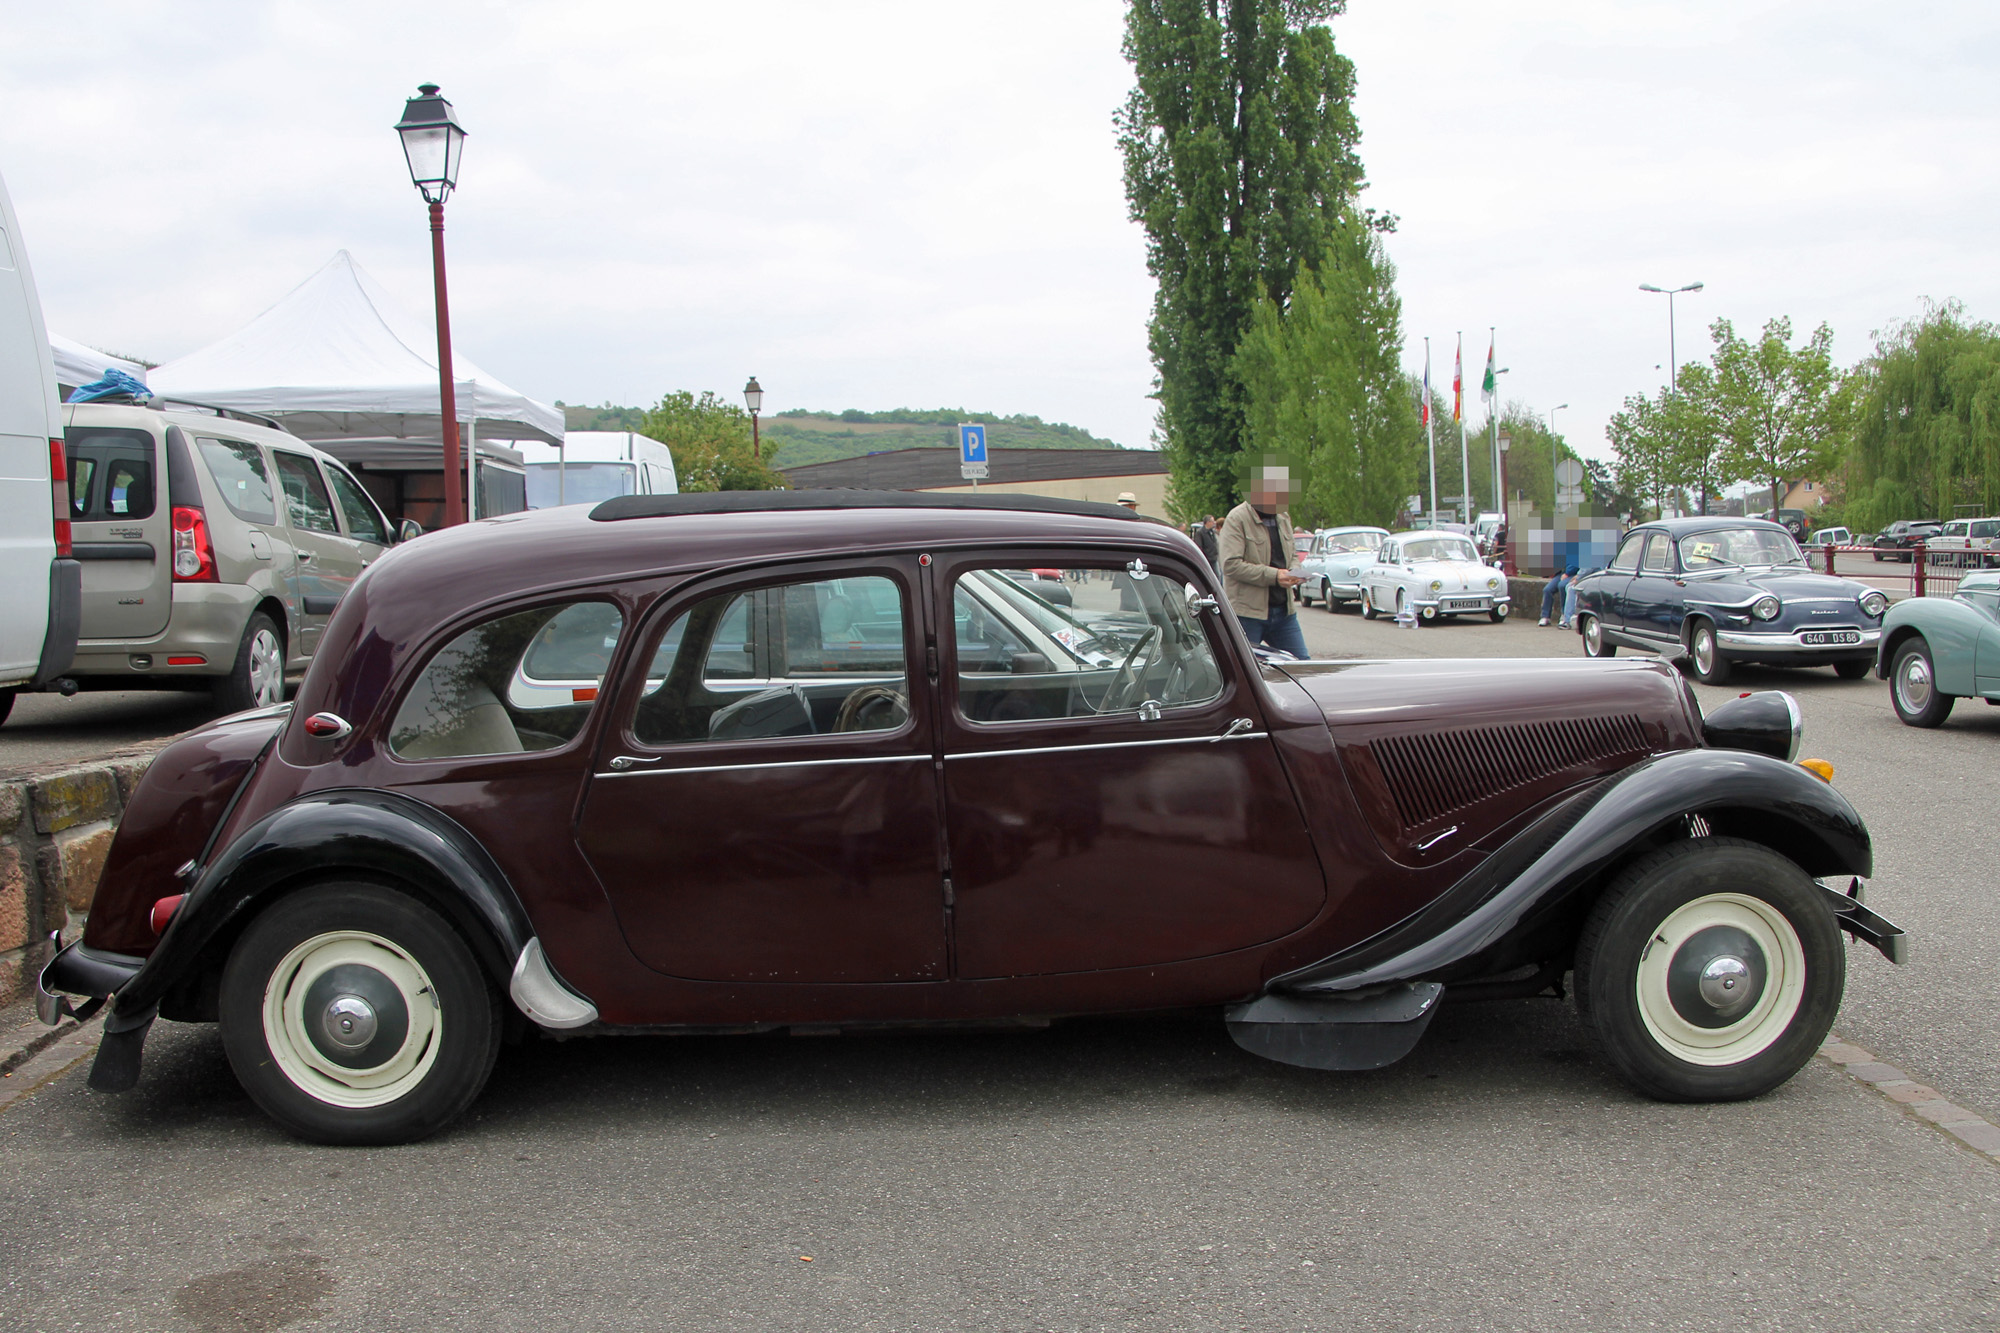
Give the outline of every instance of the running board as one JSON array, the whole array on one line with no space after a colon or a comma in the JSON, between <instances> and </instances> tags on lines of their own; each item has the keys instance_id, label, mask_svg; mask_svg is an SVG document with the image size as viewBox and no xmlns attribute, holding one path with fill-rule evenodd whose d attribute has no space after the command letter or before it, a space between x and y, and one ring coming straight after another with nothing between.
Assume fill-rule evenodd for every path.
<instances>
[{"instance_id":1,"label":"running board","mask_svg":"<svg viewBox=\"0 0 2000 1333\"><path fill-rule=\"evenodd\" d=\"M1397 983L1357 999L1323 994L1269 994L1251 1002L1226 1008L1224 1018L1231 1036L1244 1050L1282 1063L1326 1070L1366 1070L1384 1067L1403 1058L1416 1045L1433 1016L1444 987L1436 982Z\"/></svg>"}]
</instances>

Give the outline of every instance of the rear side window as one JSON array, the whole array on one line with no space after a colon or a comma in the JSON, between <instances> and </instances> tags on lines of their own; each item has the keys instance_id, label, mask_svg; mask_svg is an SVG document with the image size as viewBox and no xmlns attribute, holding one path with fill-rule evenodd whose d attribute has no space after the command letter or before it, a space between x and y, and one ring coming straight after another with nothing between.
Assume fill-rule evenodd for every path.
<instances>
[{"instance_id":1,"label":"rear side window","mask_svg":"<svg viewBox=\"0 0 2000 1333\"><path fill-rule=\"evenodd\" d=\"M276 512L272 487L261 449L251 444L197 436L197 447L227 507L238 517L250 522L276 524Z\"/></svg>"},{"instance_id":2,"label":"rear side window","mask_svg":"<svg viewBox=\"0 0 2000 1333\"><path fill-rule=\"evenodd\" d=\"M390 729L390 750L405 759L453 758L553 749L576 738L592 709L622 630L622 615L611 603L585 600L496 617L457 636L434 655L405 698Z\"/></svg>"},{"instance_id":3,"label":"rear side window","mask_svg":"<svg viewBox=\"0 0 2000 1333\"><path fill-rule=\"evenodd\" d=\"M67 431L65 439L70 478L71 518L76 521L110 521L143 519L155 511L155 440L147 431L78 428Z\"/></svg>"},{"instance_id":4,"label":"rear side window","mask_svg":"<svg viewBox=\"0 0 2000 1333\"><path fill-rule=\"evenodd\" d=\"M280 481L284 491L290 523L296 529L334 534L339 531L331 500L316 464L312 459L283 451L273 451Z\"/></svg>"},{"instance_id":5,"label":"rear side window","mask_svg":"<svg viewBox=\"0 0 2000 1333\"><path fill-rule=\"evenodd\" d=\"M337 500L351 536L357 539L381 545L390 544L386 524L358 483L340 469L329 467L327 471Z\"/></svg>"}]
</instances>

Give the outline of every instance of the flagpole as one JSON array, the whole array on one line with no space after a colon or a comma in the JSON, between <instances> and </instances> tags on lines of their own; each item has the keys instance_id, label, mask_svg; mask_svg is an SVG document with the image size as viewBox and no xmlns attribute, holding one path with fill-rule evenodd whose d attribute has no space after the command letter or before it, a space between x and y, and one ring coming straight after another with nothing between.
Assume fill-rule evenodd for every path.
<instances>
[{"instance_id":1,"label":"flagpole","mask_svg":"<svg viewBox=\"0 0 2000 1333\"><path fill-rule=\"evenodd\" d=\"M1494 509L1501 517L1501 524L1505 527L1506 517L1505 502L1502 490L1499 448L1497 376L1494 369L1497 343L1495 326L1489 326L1489 355L1486 374L1487 394L1491 429L1492 483L1495 500Z\"/></svg>"},{"instance_id":2,"label":"flagpole","mask_svg":"<svg viewBox=\"0 0 2000 1333\"><path fill-rule=\"evenodd\" d=\"M1424 410L1429 466L1429 509L1426 526L1435 526L1437 510L1434 417L1431 389L1431 362L1429 339L1424 337L1426 354L1424 384Z\"/></svg>"},{"instance_id":3,"label":"flagpole","mask_svg":"<svg viewBox=\"0 0 2000 1333\"><path fill-rule=\"evenodd\" d=\"M1457 351L1455 356L1454 407L1461 437L1462 490L1461 502L1464 507L1464 520L1469 526L1473 520L1472 507L1473 502L1469 480L1469 457L1463 410L1462 331L1457 332Z\"/></svg>"}]
</instances>

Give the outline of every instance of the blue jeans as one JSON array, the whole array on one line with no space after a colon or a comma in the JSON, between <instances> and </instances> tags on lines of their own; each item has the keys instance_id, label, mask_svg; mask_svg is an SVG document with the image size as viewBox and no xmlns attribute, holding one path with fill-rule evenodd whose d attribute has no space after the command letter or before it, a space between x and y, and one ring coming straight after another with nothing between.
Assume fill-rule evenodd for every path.
<instances>
[{"instance_id":1,"label":"blue jeans","mask_svg":"<svg viewBox=\"0 0 2000 1333\"><path fill-rule=\"evenodd\" d=\"M1297 615L1287 612L1279 615L1261 619L1238 615L1238 619L1253 647L1260 643L1289 653L1304 660L1309 657Z\"/></svg>"},{"instance_id":2,"label":"blue jeans","mask_svg":"<svg viewBox=\"0 0 2000 1333\"><path fill-rule=\"evenodd\" d=\"M1557 604L1557 599L1565 595L1569 583L1561 576L1550 578L1545 585L1542 600L1540 618L1545 621L1552 618L1552 607Z\"/></svg>"},{"instance_id":3,"label":"blue jeans","mask_svg":"<svg viewBox=\"0 0 2000 1333\"><path fill-rule=\"evenodd\" d=\"M1563 611L1561 619L1564 624L1574 624L1579 595L1577 585L1573 580L1567 589L1565 595Z\"/></svg>"}]
</instances>

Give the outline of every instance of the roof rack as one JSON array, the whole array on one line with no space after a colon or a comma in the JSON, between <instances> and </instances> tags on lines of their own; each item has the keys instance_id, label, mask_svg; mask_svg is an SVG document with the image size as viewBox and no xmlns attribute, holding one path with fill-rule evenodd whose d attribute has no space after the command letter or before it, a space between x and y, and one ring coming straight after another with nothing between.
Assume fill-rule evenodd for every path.
<instances>
[{"instance_id":1,"label":"roof rack","mask_svg":"<svg viewBox=\"0 0 2000 1333\"><path fill-rule=\"evenodd\" d=\"M893 509L1024 511L1137 521L1156 521L1114 504L1026 494L885 491L829 488L798 491L783 490L703 492L668 495L627 495L603 501L591 510L590 518L599 522L643 518L718 513L862 509Z\"/></svg>"},{"instance_id":2,"label":"roof rack","mask_svg":"<svg viewBox=\"0 0 2000 1333\"><path fill-rule=\"evenodd\" d=\"M178 398L156 396L141 405L164 411L170 403L174 408L195 408L222 418L242 421L282 432L286 428L274 418L245 410Z\"/></svg>"}]
</instances>

